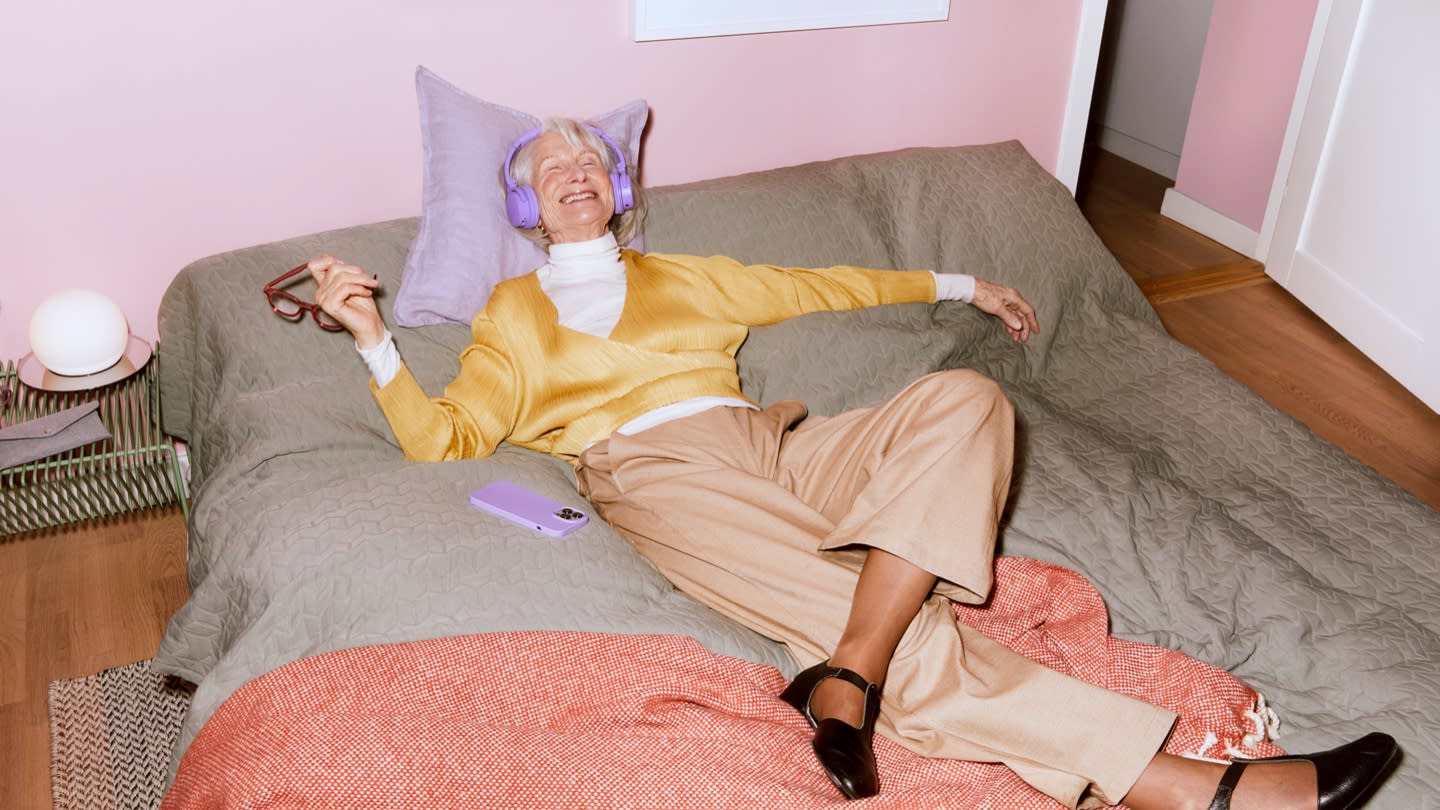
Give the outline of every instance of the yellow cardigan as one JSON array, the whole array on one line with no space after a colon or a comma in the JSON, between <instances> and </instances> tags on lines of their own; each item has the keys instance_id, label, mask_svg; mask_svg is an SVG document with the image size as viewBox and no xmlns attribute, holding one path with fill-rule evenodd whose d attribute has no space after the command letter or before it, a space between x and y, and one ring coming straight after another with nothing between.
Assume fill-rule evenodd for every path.
<instances>
[{"instance_id":1,"label":"yellow cardigan","mask_svg":"<svg viewBox=\"0 0 1440 810\"><path fill-rule=\"evenodd\" d=\"M894 271L841 267L816 270L742 265L730 258L648 254L624 250L627 290L621 318L607 339L561 327L557 311L533 273L497 285L487 306L472 322L473 342L460 354L461 370L442 397L429 398L404 366L385 387L370 386L407 459L437 461L489 456L502 441L573 461L588 444L610 436L616 428L653 409L698 396L742 397L735 355L752 326L772 324L807 312L854 309L883 304L934 301L934 277L927 271Z\"/></svg>"}]
</instances>

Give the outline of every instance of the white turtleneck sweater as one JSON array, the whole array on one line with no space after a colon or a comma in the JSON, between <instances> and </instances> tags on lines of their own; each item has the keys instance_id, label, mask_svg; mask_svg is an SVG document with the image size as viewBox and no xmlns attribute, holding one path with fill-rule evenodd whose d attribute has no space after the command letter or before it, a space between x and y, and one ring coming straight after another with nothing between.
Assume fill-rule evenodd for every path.
<instances>
[{"instance_id":1,"label":"white turtleneck sweater","mask_svg":"<svg viewBox=\"0 0 1440 810\"><path fill-rule=\"evenodd\" d=\"M569 329L598 337L608 337L621 317L626 295L626 274L619 247L612 233L608 232L597 239L575 243L556 243L549 246L549 261L535 272L541 287L559 312L559 324ZM617 431L627 435L716 406L755 407L745 400L720 397L703 397L686 400L651 411L621 426ZM386 386L399 370L401 358L388 329L381 342L370 349L358 349L380 388ZM963 274L935 274L936 300L972 301L976 279Z\"/></svg>"}]
</instances>

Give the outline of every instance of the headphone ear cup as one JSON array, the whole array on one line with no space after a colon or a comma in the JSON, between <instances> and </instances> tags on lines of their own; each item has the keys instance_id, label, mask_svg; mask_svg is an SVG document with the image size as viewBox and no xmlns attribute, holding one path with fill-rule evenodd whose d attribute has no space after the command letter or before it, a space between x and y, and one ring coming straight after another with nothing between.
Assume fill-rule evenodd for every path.
<instances>
[{"instance_id":1,"label":"headphone ear cup","mask_svg":"<svg viewBox=\"0 0 1440 810\"><path fill-rule=\"evenodd\" d=\"M614 199L615 214L619 215L635 207L633 188L629 176L622 172L612 172L610 177Z\"/></svg>"},{"instance_id":2,"label":"headphone ear cup","mask_svg":"<svg viewBox=\"0 0 1440 810\"><path fill-rule=\"evenodd\" d=\"M508 190L506 198L506 207L509 220L514 227L525 229L533 228L540 223L540 216L538 200L532 188L525 186L515 186Z\"/></svg>"}]
</instances>

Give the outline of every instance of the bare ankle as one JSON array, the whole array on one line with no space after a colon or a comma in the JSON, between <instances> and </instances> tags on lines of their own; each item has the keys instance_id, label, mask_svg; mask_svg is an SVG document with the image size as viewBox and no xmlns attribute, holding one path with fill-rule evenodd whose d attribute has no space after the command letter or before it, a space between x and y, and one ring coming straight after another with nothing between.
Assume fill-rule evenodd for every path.
<instances>
[{"instance_id":1,"label":"bare ankle","mask_svg":"<svg viewBox=\"0 0 1440 810\"><path fill-rule=\"evenodd\" d=\"M869 645L854 643L847 643L843 638L828 661L831 666L848 669L859 675L867 681L883 687L893 650L884 648L879 651L875 650L878 645Z\"/></svg>"},{"instance_id":2,"label":"bare ankle","mask_svg":"<svg viewBox=\"0 0 1440 810\"><path fill-rule=\"evenodd\" d=\"M821 683L814 691L810 703L811 711L816 719L834 718L856 727L860 726L863 719L864 703L864 693L848 682L837 678L829 678Z\"/></svg>"},{"instance_id":3,"label":"bare ankle","mask_svg":"<svg viewBox=\"0 0 1440 810\"><path fill-rule=\"evenodd\" d=\"M1227 766L1160 753L1155 756L1122 802L1134 810L1179 810L1208 808ZM1318 799L1314 767L1304 762L1252 764L1245 769L1231 799L1231 810L1314 810Z\"/></svg>"}]
</instances>

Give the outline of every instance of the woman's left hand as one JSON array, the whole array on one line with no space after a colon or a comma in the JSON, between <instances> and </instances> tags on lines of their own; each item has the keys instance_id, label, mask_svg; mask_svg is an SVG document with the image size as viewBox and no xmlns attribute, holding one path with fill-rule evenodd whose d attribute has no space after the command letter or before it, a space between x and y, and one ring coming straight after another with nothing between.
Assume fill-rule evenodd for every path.
<instances>
[{"instance_id":1,"label":"woman's left hand","mask_svg":"<svg viewBox=\"0 0 1440 810\"><path fill-rule=\"evenodd\" d=\"M975 307L1000 319L1013 341L1026 342L1031 334L1039 334L1039 328L1034 309L1016 289L996 284L977 278L975 282L975 289L971 303Z\"/></svg>"}]
</instances>

